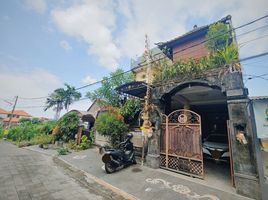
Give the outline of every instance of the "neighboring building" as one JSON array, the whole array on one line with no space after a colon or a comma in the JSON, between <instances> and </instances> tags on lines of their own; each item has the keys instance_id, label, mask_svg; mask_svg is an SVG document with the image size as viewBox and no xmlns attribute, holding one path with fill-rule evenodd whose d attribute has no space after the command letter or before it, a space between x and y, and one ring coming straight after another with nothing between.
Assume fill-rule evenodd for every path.
<instances>
[{"instance_id":1,"label":"neighboring building","mask_svg":"<svg viewBox=\"0 0 268 200\"><path fill-rule=\"evenodd\" d=\"M260 177L264 175L258 170L260 164L257 158L259 147L256 133L253 128L254 122L252 119L253 110L252 103L248 97L248 91L244 86L242 73L238 68L220 77L219 76L225 68L216 66L214 68L208 69L200 74L188 74L188 76L181 74L174 78L160 82L151 85L151 97L150 101L153 105L150 115L150 120L153 126L153 132L152 136L148 141L148 153L146 157L146 161L147 165L153 168L160 168L188 175L192 177L198 177L206 180L207 172L211 170L211 174L218 179L223 179L227 180L227 184L232 183L232 186L236 188L237 193L256 199L261 199L261 184ZM210 25L199 27L195 26L193 30L181 36L166 42L157 43L159 49L161 49L168 59L175 63L179 60L192 59L198 60L204 56L208 55L209 51L205 45L206 35L209 29ZM210 164L203 157L203 141L211 135L219 135L226 139L226 145L229 149L228 158L230 165L226 168L218 165L208 168ZM142 66L143 60L142 63L135 63L132 67L133 71L136 76L136 81L121 86L116 89L123 93L141 98L144 98L146 91L146 85L144 82L145 69L147 65ZM230 15L218 21L226 24L232 31L231 19ZM222 154L218 149L211 151L212 156L218 160ZM230 41L235 42L234 33L230 31ZM152 79L155 73L151 73ZM151 68L155 67L152 63Z\"/></svg>"},{"instance_id":2,"label":"neighboring building","mask_svg":"<svg viewBox=\"0 0 268 200\"><path fill-rule=\"evenodd\" d=\"M106 110L101 105L100 101L96 100L95 100L88 109L87 112L91 114L96 120L97 118L101 111L102 112ZM97 145L101 146L105 146L108 142L109 141L107 137L101 135L96 131L94 136L95 138L95 142L93 142Z\"/></svg>"},{"instance_id":3,"label":"neighboring building","mask_svg":"<svg viewBox=\"0 0 268 200\"><path fill-rule=\"evenodd\" d=\"M3 121L7 116L9 112L1 108L0 109L0 127L3 123Z\"/></svg>"},{"instance_id":4,"label":"neighboring building","mask_svg":"<svg viewBox=\"0 0 268 200\"><path fill-rule=\"evenodd\" d=\"M261 139L267 139L268 141L268 96L260 96L256 97L250 97L250 98L253 102L253 106L255 117L257 133L258 138ZM268 145L267 148L268 150Z\"/></svg>"},{"instance_id":5,"label":"neighboring building","mask_svg":"<svg viewBox=\"0 0 268 200\"><path fill-rule=\"evenodd\" d=\"M250 98L253 102L254 115L255 119L256 125L257 136L260 142L261 146L261 154L263 167L264 175L264 187L268 189L268 96L260 96L256 97L250 97ZM268 196L268 191L264 191L267 193L264 195Z\"/></svg>"},{"instance_id":6,"label":"neighboring building","mask_svg":"<svg viewBox=\"0 0 268 200\"><path fill-rule=\"evenodd\" d=\"M83 126L84 126L86 130L82 133L89 136L89 133L94 125L95 121L97 118L100 112L105 111L105 109L100 104L98 100L95 100L86 111L72 110L67 113L69 113L74 112L79 114L77 115L81 118L81 122ZM97 145L102 146L106 145L108 142L108 138L101 135L96 132L95 133L94 137L95 139L94 143Z\"/></svg>"},{"instance_id":7,"label":"neighboring building","mask_svg":"<svg viewBox=\"0 0 268 200\"><path fill-rule=\"evenodd\" d=\"M146 74L147 64L144 56L142 56L134 60L131 61L131 66L132 72L133 72L135 77L135 81L142 82L146 82ZM150 52L150 54L152 58L154 61L153 66L151 70L151 74L152 78L158 73L159 65L160 62L163 62L164 58L167 62L171 62L171 61L162 51L162 50L157 47L154 47Z\"/></svg>"},{"instance_id":8,"label":"neighboring building","mask_svg":"<svg viewBox=\"0 0 268 200\"><path fill-rule=\"evenodd\" d=\"M6 117L3 120L3 124L4 126L8 126L8 125L10 121L10 125L18 125L20 119L23 118L31 118L32 116L23 110L14 110L13 114L12 112L8 112Z\"/></svg>"}]
</instances>

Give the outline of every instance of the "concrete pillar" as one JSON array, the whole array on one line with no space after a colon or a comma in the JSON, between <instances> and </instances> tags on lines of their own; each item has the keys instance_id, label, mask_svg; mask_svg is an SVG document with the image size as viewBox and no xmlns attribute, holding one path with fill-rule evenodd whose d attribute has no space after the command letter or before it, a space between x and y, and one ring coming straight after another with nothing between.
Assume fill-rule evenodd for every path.
<instances>
[{"instance_id":1,"label":"concrete pillar","mask_svg":"<svg viewBox=\"0 0 268 200\"><path fill-rule=\"evenodd\" d=\"M227 100L229 116L230 124L230 140L232 148L233 160L234 178L236 190L239 194L252 198L256 199L260 199L260 187L257 167L256 152L256 139L255 134L252 127L252 121L250 118L250 105L248 97L246 88L244 88L242 75L239 71L234 73L230 73L225 76L224 84L225 84ZM237 141L237 134L242 132L244 135L246 140Z\"/></svg>"}]
</instances>

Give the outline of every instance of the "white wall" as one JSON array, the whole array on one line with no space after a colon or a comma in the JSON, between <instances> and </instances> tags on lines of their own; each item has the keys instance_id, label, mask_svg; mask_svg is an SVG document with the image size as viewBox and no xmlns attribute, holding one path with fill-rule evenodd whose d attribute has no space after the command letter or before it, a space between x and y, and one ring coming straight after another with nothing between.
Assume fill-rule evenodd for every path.
<instances>
[{"instance_id":1,"label":"white wall","mask_svg":"<svg viewBox=\"0 0 268 200\"><path fill-rule=\"evenodd\" d=\"M268 109L268 99L265 99L261 100L253 100L253 105L255 117L256 124L257 130L257 134L258 138L268 138L268 117L266 114L266 109Z\"/></svg>"}]
</instances>

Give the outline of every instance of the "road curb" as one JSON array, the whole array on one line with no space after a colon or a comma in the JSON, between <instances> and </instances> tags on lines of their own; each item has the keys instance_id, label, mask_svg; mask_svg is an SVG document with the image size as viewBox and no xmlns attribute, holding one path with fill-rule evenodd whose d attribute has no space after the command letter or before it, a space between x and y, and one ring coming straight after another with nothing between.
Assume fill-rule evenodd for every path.
<instances>
[{"instance_id":1,"label":"road curb","mask_svg":"<svg viewBox=\"0 0 268 200\"><path fill-rule=\"evenodd\" d=\"M106 188L112 191L118 195L119 195L126 199L133 200L139 200L139 198L135 197L135 196L124 191L116 187L93 175L81 169L80 169L67 161L63 159L59 156L53 156L56 157L63 162L71 167L84 173L87 177L88 178L92 180Z\"/></svg>"},{"instance_id":2,"label":"road curb","mask_svg":"<svg viewBox=\"0 0 268 200\"><path fill-rule=\"evenodd\" d=\"M47 156L54 157L65 163L67 165L79 171L83 172L86 176L88 178L92 180L105 188L110 190L126 199L131 200L139 200L139 198L135 197L135 196L124 191L116 187L93 175L81 169L80 169L62 158L62 157L56 155L52 155L46 152L41 151L36 149L33 149L22 147L24 149L39 153L43 154Z\"/></svg>"}]
</instances>

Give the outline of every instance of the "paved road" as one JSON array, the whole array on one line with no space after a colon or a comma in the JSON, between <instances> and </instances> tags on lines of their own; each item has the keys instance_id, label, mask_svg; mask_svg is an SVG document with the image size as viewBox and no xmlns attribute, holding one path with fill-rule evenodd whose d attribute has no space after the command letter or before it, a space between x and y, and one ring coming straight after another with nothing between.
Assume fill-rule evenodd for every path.
<instances>
[{"instance_id":1,"label":"paved road","mask_svg":"<svg viewBox=\"0 0 268 200\"><path fill-rule=\"evenodd\" d=\"M5 141L0 141L0 200L45 200L58 200L62 199L67 200L71 199L80 200L86 199L99 200L124 199L94 182L87 181L83 173L79 171L76 171L59 163L55 164L55 162L60 162L51 157L24 149L19 148Z\"/></svg>"}]
</instances>

